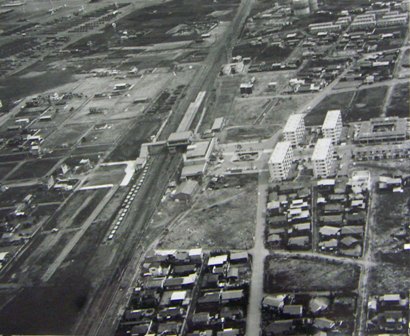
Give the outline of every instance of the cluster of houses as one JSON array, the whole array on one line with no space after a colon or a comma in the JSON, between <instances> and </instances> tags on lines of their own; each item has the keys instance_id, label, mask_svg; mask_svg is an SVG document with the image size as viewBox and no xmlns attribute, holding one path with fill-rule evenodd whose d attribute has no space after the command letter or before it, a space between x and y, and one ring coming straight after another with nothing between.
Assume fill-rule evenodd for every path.
<instances>
[{"instance_id":1,"label":"cluster of houses","mask_svg":"<svg viewBox=\"0 0 410 336\"><path fill-rule=\"evenodd\" d=\"M315 61L309 62L307 64L302 70L298 72L297 77L289 80L289 85L292 93L306 93L319 91L333 81L343 71L350 60L346 58L336 58L334 59L320 58Z\"/></svg>"},{"instance_id":2,"label":"cluster of houses","mask_svg":"<svg viewBox=\"0 0 410 336\"><path fill-rule=\"evenodd\" d=\"M204 254L200 248L184 251L176 250L164 251L156 251L154 255L146 258L142 266L142 276L137 287L135 288L127 308L120 323L117 334L137 336L144 335L175 335L240 336L245 334L246 322L246 312L251 271L249 256L247 252L229 252L221 251Z\"/></svg>"},{"instance_id":3,"label":"cluster of houses","mask_svg":"<svg viewBox=\"0 0 410 336\"><path fill-rule=\"evenodd\" d=\"M364 84L371 84L382 81L390 79L392 75L397 58L399 54L399 50L397 49L381 52L367 56L363 59L358 61L347 73L340 81L358 81Z\"/></svg>"},{"instance_id":4,"label":"cluster of houses","mask_svg":"<svg viewBox=\"0 0 410 336\"><path fill-rule=\"evenodd\" d=\"M312 232L311 217L311 192L309 188L304 188L299 185L289 183L278 186L270 192L268 197L267 212L266 243L269 248L286 248L294 250L303 250L311 248L311 236Z\"/></svg>"},{"instance_id":5,"label":"cluster of houses","mask_svg":"<svg viewBox=\"0 0 410 336\"><path fill-rule=\"evenodd\" d=\"M346 179L342 180L331 179L319 181L316 190L316 210L318 238L318 249L324 252L339 254L354 257L360 257L362 254L362 247L367 217L368 199L368 187L362 188L353 187Z\"/></svg>"},{"instance_id":6,"label":"cluster of houses","mask_svg":"<svg viewBox=\"0 0 410 336\"><path fill-rule=\"evenodd\" d=\"M27 236L23 231L28 228L32 227L32 223L30 217L36 209L36 204L34 195L28 193L21 202L16 203L11 207L7 211L3 216L0 216L0 246L20 245L25 242L27 238L32 235Z\"/></svg>"},{"instance_id":7,"label":"cluster of houses","mask_svg":"<svg viewBox=\"0 0 410 336\"><path fill-rule=\"evenodd\" d=\"M353 315L356 299L353 294L343 294L324 292L318 292L314 294L294 294L296 293L274 294L265 296L262 302L262 336L292 335L313 335L317 336L338 335L344 335L351 334L354 326Z\"/></svg>"},{"instance_id":8,"label":"cluster of houses","mask_svg":"<svg viewBox=\"0 0 410 336\"><path fill-rule=\"evenodd\" d=\"M370 297L368 303L368 308L367 331L370 334L377 334L384 333L406 335L408 334L409 306L408 294L392 293L390 294L379 295Z\"/></svg>"}]
</instances>

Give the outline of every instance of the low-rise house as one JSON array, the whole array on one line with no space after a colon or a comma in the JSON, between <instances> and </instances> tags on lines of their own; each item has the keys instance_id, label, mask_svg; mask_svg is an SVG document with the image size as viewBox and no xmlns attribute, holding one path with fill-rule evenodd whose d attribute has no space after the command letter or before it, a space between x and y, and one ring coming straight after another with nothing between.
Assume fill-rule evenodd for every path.
<instances>
[{"instance_id":1,"label":"low-rise house","mask_svg":"<svg viewBox=\"0 0 410 336\"><path fill-rule=\"evenodd\" d=\"M313 326L321 330L330 330L334 328L336 324L335 323L335 322L329 319L325 318L315 318Z\"/></svg>"},{"instance_id":2,"label":"low-rise house","mask_svg":"<svg viewBox=\"0 0 410 336\"><path fill-rule=\"evenodd\" d=\"M274 295L269 295L264 298L262 302L262 307L266 309L281 310L284 306L287 295L281 294L273 296Z\"/></svg>"},{"instance_id":3,"label":"low-rise house","mask_svg":"<svg viewBox=\"0 0 410 336\"><path fill-rule=\"evenodd\" d=\"M301 305L285 305L283 308L282 314L285 315L293 317L302 317L303 315L303 306Z\"/></svg>"}]
</instances>

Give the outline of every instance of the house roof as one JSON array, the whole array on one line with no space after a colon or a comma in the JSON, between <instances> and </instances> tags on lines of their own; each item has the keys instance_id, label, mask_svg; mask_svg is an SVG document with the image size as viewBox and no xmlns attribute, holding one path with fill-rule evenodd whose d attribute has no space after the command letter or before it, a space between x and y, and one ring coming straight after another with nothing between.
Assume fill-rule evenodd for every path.
<instances>
[{"instance_id":1,"label":"house roof","mask_svg":"<svg viewBox=\"0 0 410 336\"><path fill-rule=\"evenodd\" d=\"M279 308L284 305L284 302L287 296L283 294L279 294L281 295L277 295L273 296L274 295L269 295L264 298L262 303L265 305L270 306L275 308Z\"/></svg>"},{"instance_id":2,"label":"house roof","mask_svg":"<svg viewBox=\"0 0 410 336\"><path fill-rule=\"evenodd\" d=\"M319 233L322 235L326 236L330 236L337 235L341 230L341 228L330 226L324 226L320 228Z\"/></svg>"},{"instance_id":3,"label":"house roof","mask_svg":"<svg viewBox=\"0 0 410 336\"><path fill-rule=\"evenodd\" d=\"M283 308L283 314L291 315L296 316L301 316L303 313L303 306L301 305L285 305Z\"/></svg>"},{"instance_id":4,"label":"house roof","mask_svg":"<svg viewBox=\"0 0 410 336\"><path fill-rule=\"evenodd\" d=\"M328 330L326 329L331 329L335 326L335 322L329 319L325 318L316 318L314 321L314 326L318 328L319 329Z\"/></svg>"},{"instance_id":5,"label":"house roof","mask_svg":"<svg viewBox=\"0 0 410 336\"><path fill-rule=\"evenodd\" d=\"M228 261L228 256L226 255L217 255L219 256L214 256L209 258L208 262L208 266L224 265L223 264Z\"/></svg>"},{"instance_id":6,"label":"house roof","mask_svg":"<svg viewBox=\"0 0 410 336\"><path fill-rule=\"evenodd\" d=\"M192 196L195 191L199 185L197 181L191 180L187 180L183 182L177 187L175 194L184 194L190 196Z\"/></svg>"},{"instance_id":7,"label":"house roof","mask_svg":"<svg viewBox=\"0 0 410 336\"><path fill-rule=\"evenodd\" d=\"M248 253L244 251L240 252L234 252L230 254L230 261L247 260L249 257Z\"/></svg>"},{"instance_id":8,"label":"house roof","mask_svg":"<svg viewBox=\"0 0 410 336\"><path fill-rule=\"evenodd\" d=\"M223 291L222 294L222 300L235 300L242 299L244 296L244 291L242 290L229 290L227 291Z\"/></svg>"},{"instance_id":9,"label":"house roof","mask_svg":"<svg viewBox=\"0 0 410 336\"><path fill-rule=\"evenodd\" d=\"M187 292L188 291L175 291L173 292L172 292L170 300L173 301L177 301L184 300L186 298Z\"/></svg>"},{"instance_id":10,"label":"house roof","mask_svg":"<svg viewBox=\"0 0 410 336\"><path fill-rule=\"evenodd\" d=\"M329 299L325 297L315 297L311 299L309 303L309 308L311 312L315 313L325 310L329 305Z\"/></svg>"}]
</instances>

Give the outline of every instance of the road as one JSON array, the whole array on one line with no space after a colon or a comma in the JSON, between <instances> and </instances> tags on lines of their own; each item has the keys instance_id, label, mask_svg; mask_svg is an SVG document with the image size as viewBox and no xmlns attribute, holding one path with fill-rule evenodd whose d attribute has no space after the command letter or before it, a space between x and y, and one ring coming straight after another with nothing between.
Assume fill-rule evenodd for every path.
<instances>
[{"instance_id":1,"label":"road","mask_svg":"<svg viewBox=\"0 0 410 336\"><path fill-rule=\"evenodd\" d=\"M365 234L363 245L363 255L362 260L363 262L359 281L358 292L358 298L356 319L354 336L362 336L366 335L367 309L367 304L369 295L368 288L368 282L372 264L373 254L372 250L373 228L376 222L375 217L375 207L377 203L377 194L370 191L367 220ZM372 190L374 190L373 183L372 184Z\"/></svg>"},{"instance_id":2,"label":"road","mask_svg":"<svg viewBox=\"0 0 410 336\"><path fill-rule=\"evenodd\" d=\"M250 251L252 258L252 273L250 293L248 309L246 332L246 336L260 336L261 314L261 302L263 298L264 265L265 259L269 254L269 251L265 248L264 241L264 234L266 210L267 196L269 181L269 174L265 172L259 174L258 185L258 193L256 223L254 241L254 247Z\"/></svg>"}]
</instances>

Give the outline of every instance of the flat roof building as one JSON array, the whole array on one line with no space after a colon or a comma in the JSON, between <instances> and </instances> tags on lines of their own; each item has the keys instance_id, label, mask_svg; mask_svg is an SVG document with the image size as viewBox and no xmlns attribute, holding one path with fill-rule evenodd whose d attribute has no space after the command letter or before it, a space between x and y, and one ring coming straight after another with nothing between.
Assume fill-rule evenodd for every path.
<instances>
[{"instance_id":1,"label":"flat roof building","mask_svg":"<svg viewBox=\"0 0 410 336\"><path fill-rule=\"evenodd\" d=\"M184 166L181 173L181 179L184 179L192 177L199 177L203 176L207 168L210 156L211 156L215 143L215 138L210 139L212 140L194 142L187 146L187 151L183 155Z\"/></svg>"},{"instance_id":2,"label":"flat roof building","mask_svg":"<svg viewBox=\"0 0 410 336\"><path fill-rule=\"evenodd\" d=\"M272 181L280 181L284 180L288 178L292 163L293 159L293 154L292 143L288 141L279 142L276 146L270 158L268 163L270 175Z\"/></svg>"},{"instance_id":3,"label":"flat roof building","mask_svg":"<svg viewBox=\"0 0 410 336\"><path fill-rule=\"evenodd\" d=\"M289 117L285 126L283 130L283 133L285 140L291 142L292 146L296 146L302 142L304 137L305 131L304 115L302 114L294 114Z\"/></svg>"},{"instance_id":4,"label":"flat roof building","mask_svg":"<svg viewBox=\"0 0 410 336\"><path fill-rule=\"evenodd\" d=\"M354 138L355 142L363 144L374 144L390 142L397 142L406 140L407 136L407 119L403 118L395 117L390 117L388 118L375 118L365 121L360 124L359 129L356 133Z\"/></svg>"},{"instance_id":5,"label":"flat roof building","mask_svg":"<svg viewBox=\"0 0 410 336\"><path fill-rule=\"evenodd\" d=\"M213 124L211 128L211 131L214 132L220 132L224 126L225 120L223 117L220 117L215 119Z\"/></svg>"},{"instance_id":6,"label":"flat roof building","mask_svg":"<svg viewBox=\"0 0 410 336\"><path fill-rule=\"evenodd\" d=\"M167 141L167 145L170 151L176 151L177 148L186 148L192 141L193 135L191 131L187 131L183 132L175 132L170 134Z\"/></svg>"},{"instance_id":7,"label":"flat roof building","mask_svg":"<svg viewBox=\"0 0 410 336\"><path fill-rule=\"evenodd\" d=\"M331 110L327 112L324 122L322 126L322 131L325 138L331 138L333 144L337 144L340 139L340 138L342 131L342 122L341 111L339 110Z\"/></svg>"},{"instance_id":8,"label":"flat roof building","mask_svg":"<svg viewBox=\"0 0 410 336\"><path fill-rule=\"evenodd\" d=\"M334 147L331 138L320 138L317 142L313 152L312 159L314 174L315 178L323 178L328 177L334 175L334 166L335 162L334 155Z\"/></svg>"},{"instance_id":9,"label":"flat roof building","mask_svg":"<svg viewBox=\"0 0 410 336\"><path fill-rule=\"evenodd\" d=\"M311 24L308 26L309 30L311 33L326 32L330 32L339 31L342 29L342 25L337 23L336 24L332 22L325 22L323 23Z\"/></svg>"}]
</instances>

